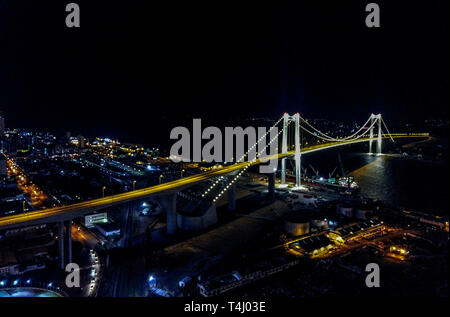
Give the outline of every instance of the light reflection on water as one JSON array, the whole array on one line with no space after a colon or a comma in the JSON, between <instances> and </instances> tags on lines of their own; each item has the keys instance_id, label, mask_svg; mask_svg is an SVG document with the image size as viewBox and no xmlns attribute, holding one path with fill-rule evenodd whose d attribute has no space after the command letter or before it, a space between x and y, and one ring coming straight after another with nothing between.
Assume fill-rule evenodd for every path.
<instances>
[{"instance_id":1,"label":"light reflection on water","mask_svg":"<svg viewBox=\"0 0 450 317\"><path fill-rule=\"evenodd\" d=\"M350 174L355 177L361 188L361 194L368 197L385 201L403 207L438 215L448 214L448 164L445 162L440 163L411 160L400 158L396 158L384 155L380 156L361 154L366 165L355 170Z\"/></svg>"}]
</instances>

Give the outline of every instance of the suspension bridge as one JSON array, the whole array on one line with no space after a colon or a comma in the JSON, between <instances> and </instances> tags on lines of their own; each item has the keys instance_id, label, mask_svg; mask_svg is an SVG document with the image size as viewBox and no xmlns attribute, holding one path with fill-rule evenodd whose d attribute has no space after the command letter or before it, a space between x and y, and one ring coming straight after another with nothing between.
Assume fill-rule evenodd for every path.
<instances>
[{"instance_id":1,"label":"suspension bridge","mask_svg":"<svg viewBox=\"0 0 450 317\"><path fill-rule=\"evenodd\" d=\"M382 140L388 140L392 142L398 138L420 138L429 137L428 133L390 133L381 115L371 114L366 122L353 133L347 136L332 136L321 131L315 127L298 113L291 115L285 113L256 143L250 146L248 151L233 163L229 163L222 167L157 185L69 205L62 206L7 216L0 218L0 229L7 229L49 223L59 223L61 228L65 223L70 228L72 219L83 216L89 213L116 205L146 198L152 196L161 196L160 200L167 213L167 230L169 234L176 233L176 199L177 193L198 183L213 180L212 184L202 193L202 199L215 203L225 193L234 190L233 186L244 173L252 166L262 164L272 159L281 160L280 183L286 185L286 159L291 158L295 161L295 186L301 186L301 159L302 155L333 148L364 142L369 142L369 152L372 153L373 143L377 143L374 154L382 154ZM259 150L256 157L251 160L245 160L250 151L254 150L271 132L277 125L282 125L278 132L263 148ZM265 155L267 147L281 139L281 152L271 155ZM314 142L302 142L301 133L317 140ZM268 186L274 186L274 173L271 181ZM293 139L293 144L289 144L288 139Z\"/></svg>"}]
</instances>

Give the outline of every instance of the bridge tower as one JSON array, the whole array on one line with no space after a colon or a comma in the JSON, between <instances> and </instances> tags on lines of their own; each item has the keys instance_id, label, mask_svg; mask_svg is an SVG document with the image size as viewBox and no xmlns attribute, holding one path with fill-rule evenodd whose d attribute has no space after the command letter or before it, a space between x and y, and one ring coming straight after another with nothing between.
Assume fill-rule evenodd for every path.
<instances>
[{"instance_id":1,"label":"bridge tower","mask_svg":"<svg viewBox=\"0 0 450 317\"><path fill-rule=\"evenodd\" d=\"M295 166L296 172L295 170L296 176L296 187L300 187L301 185L301 163L300 142L300 115L301 114L297 113L294 115L295 125Z\"/></svg>"},{"instance_id":2,"label":"bridge tower","mask_svg":"<svg viewBox=\"0 0 450 317\"><path fill-rule=\"evenodd\" d=\"M284 113L283 118L283 122L282 143L282 154L284 154L288 152L287 144L288 130L287 128L290 117L287 113ZM281 184L285 184L286 182L286 157L283 157L281 161Z\"/></svg>"},{"instance_id":3,"label":"bridge tower","mask_svg":"<svg viewBox=\"0 0 450 317\"><path fill-rule=\"evenodd\" d=\"M294 135L295 139L295 165L296 185L298 188L301 184L301 161L300 128L300 115L301 114L297 113L290 117L286 112L283 117L283 122L282 145L282 155L288 152L287 142L288 138L288 125L290 121L294 121L295 123ZM281 165L281 185L286 183L286 158L282 158Z\"/></svg>"},{"instance_id":4,"label":"bridge tower","mask_svg":"<svg viewBox=\"0 0 450 317\"><path fill-rule=\"evenodd\" d=\"M375 119L375 115L372 113L370 117L370 122L369 124L370 128L369 133L370 137L369 144L369 154L372 154L373 134L373 123Z\"/></svg>"},{"instance_id":5,"label":"bridge tower","mask_svg":"<svg viewBox=\"0 0 450 317\"><path fill-rule=\"evenodd\" d=\"M381 126L382 122L382 118L381 114L378 114L376 117L376 118L378 121L378 127L377 144L377 154L381 154L382 152L382 131Z\"/></svg>"}]
</instances>

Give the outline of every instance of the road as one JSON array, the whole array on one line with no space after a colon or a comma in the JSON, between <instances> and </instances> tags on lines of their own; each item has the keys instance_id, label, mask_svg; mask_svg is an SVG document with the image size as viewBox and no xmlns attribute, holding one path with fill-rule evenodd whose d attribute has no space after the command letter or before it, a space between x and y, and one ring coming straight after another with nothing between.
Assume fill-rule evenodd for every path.
<instances>
[{"instance_id":1,"label":"road","mask_svg":"<svg viewBox=\"0 0 450 317\"><path fill-rule=\"evenodd\" d=\"M65 220L69 220L89 212L126 202L145 198L153 195L157 195L175 193L194 184L219 176L231 173L242 169L250 165L257 165L263 163L260 159L249 162L242 162L209 171L153 186L124 193L109 196L79 203L20 214L13 215L0 218L0 229L7 229L22 226L27 222L31 225ZM345 145L370 141L370 138L362 138L355 141L346 141L326 143L305 147L301 151L302 155L318 151ZM278 159L294 155L295 151L285 153L281 153L266 157L264 161L268 159ZM392 137L399 138L424 137L424 135L413 135L397 134ZM390 136L384 136L387 140ZM373 141L378 138L372 138Z\"/></svg>"},{"instance_id":2,"label":"road","mask_svg":"<svg viewBox=\"0 0 450 317\"><path fill-rule=\"evenodd\" d=\"M88 250L96 248L94 247L101 242L96 236L83 226L81 225L75 224L71 227L72 229L71 233L72 235L72 240L81 242Z\"/></svg>"},{"instance_id":3,"label":"road","mask_svg":"<svg viewBox=\"0 0 450 317\"><path fill-rule=\"evenodd\" d=\"M33 207L38 209L43 207L45 203L48 199L48 197L37 185L32 183L30 177L12 160L7 158L7 165L8 177L11 177L13 174L16 178L18 187L24 194L29 195L31 204ZM24 210L26 209L24 203Z\"/></svg>"}]
</instances>

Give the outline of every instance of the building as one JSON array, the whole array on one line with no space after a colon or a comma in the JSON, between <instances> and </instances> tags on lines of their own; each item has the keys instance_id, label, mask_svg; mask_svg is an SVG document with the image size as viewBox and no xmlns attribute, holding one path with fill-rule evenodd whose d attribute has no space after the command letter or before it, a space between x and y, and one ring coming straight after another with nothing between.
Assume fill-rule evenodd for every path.
<instances>
[{"instance_id":1,"label":"building","mask_svg":"<svg viewBox=\"0 0 450 317\"><path fill-rule=\"evenodd\" d=\"M382 234L386 229L385 225L381 222L377 220L372 219L370 220L348 226L330 232L330 236L333 240L338 242L342 242L346 241L347 242L364 238L370 238Z\"/></svg>"},{"instance_id":2,"label":"building","mask_svg":"<svg viewBox=\"0 0 450 317\"><path fill-rule=\"evenodd\" d=\"M257 263L252 267L247 267L248 271L246 273L242 273L235 271L201 282L197 284L199 293L201 296L206 297L216 296L233 289L245 285L288 269L298 264L300 260L289 258L278 257L274 258L271 258L261 263Z\"/></svg>"},{"instance_id":3,"label":"building","mask_svg":"<svg viewBox=\"0 0 450 317\"><path fill-rule=\"evenodd\" d=\"M4 118L0 113L0 153L3 153L5 144L5 122ZM1 173L2 169L0 165L0 176L1 178Z\"/></svg>"},{"instance_id":4,"label":"building","mask_svg":"<svg viewBox=\"0 0 450 317\"><path fill-rule=\"evenodd\" d=\"M84 149L85 147L85 138L81 135L79 135L78 138L78 146L80 149Z\"/></svg>"},{"instance_id":5,"label":"building","mask_svg":"<svg viewBox=\"0 0 450 317\"><path fill-rule=\"evenodd\" d=\"M0 139L2 139L4 135L5 127L5 120L3 116L1 114L0 116Z\"/></svg>"},{"instance_id":6,"label":"building","mask_svg":"<svg viewBox=\"0 0 450 317\"><path fill-rule=\"evenodd\" d=\"M0 250L0 276L16 275L19 274L19 265L15 255L13 251L7 249L5 250Z\"/></svg>"},{"instance_id":7,"label":"building","mask_svg":"<svg viewBox=\"0 0 450 317\"><path fill-rule=\"evenodd\" d=\"M96 224L100 224L107 223L108 221L107 213L106 212L102 212L104 213L100 213L87 215L84 217L84 224L87 228L91 228L95 226Z\"/></svg>"},{"instance_id":8,"label":"building","mask_svg":"<svg viewBox=\"0 0 450 317\"><path fill-rule=\"evenodd\" d=\"M6 159L2 154L0 157L0 180L6 177L7 175L7 163Z\"/></svg>"},{"instance_id":9,"label":"building","mask_svg":"<svg viewBox=\"0 0 450 317\"><path fill-rule=\"evenodd\" d=\"M104 237L118 236L121 232L120 227L116 223L109 221L109 222L98 224L95 226Z\"/></svg>"},{"instance_id":10,"label":"building","mask_svg":"<svg viewBox=\"0 0 450 317\"><path fill-rule=\"evenodd\" d=\"M325 232L319 234L314 234L292 242L287 245L288 249L294 253L308 256L313 257L317 257L326 255L333 247L333 242L329 238Z\"/></svg>"}]
</instances>

